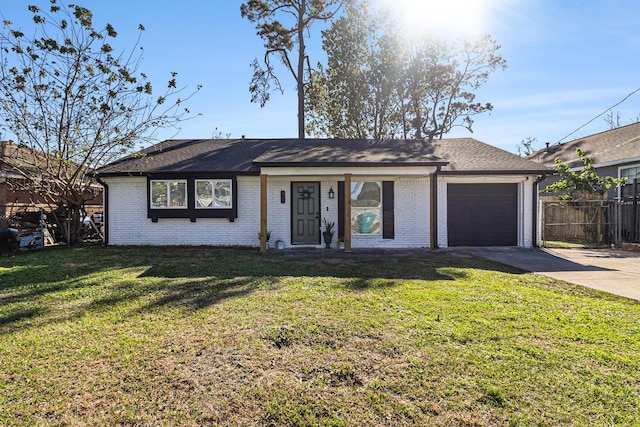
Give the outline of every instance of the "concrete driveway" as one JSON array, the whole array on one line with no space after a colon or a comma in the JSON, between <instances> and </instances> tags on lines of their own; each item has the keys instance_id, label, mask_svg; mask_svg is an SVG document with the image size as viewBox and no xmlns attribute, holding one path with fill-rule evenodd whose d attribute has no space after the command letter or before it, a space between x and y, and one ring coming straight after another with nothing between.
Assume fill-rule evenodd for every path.
<instances>
[{"instance_id":1,"label":"concrete driveway","mask_svg":"<svg viewBox=\"0 0 640 427\"><path fill-rule=\"evenodd\" d=\"M513 248L460 248L460 251L469 253L473 255L553 278L633 299L640 300L640 253L611 249L535 249Z\"/></svg>"}]
</instances>

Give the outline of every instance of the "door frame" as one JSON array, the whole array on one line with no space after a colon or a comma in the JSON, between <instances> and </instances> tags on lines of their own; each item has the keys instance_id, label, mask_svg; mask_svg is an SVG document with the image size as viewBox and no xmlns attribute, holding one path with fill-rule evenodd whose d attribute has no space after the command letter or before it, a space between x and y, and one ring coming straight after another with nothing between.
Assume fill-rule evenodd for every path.
<instances>
[{"instance_id":1,"label":"door frame","mask_svg":"<svg viewBox=\"0 0 640 427\"><path fill-rule=\"evenodd\" d=\"M320 228L322 216L321 181L307 181L291 181L290 190L290 239L291 245L317 245L321 244L321 235ZM317 199L318 207L318 213L317 242L312 243L304 242L294 242L294 198L296 195L294 192L294 186L299 184L316 184L318 189Z\"/></svg>"}]
</instances>

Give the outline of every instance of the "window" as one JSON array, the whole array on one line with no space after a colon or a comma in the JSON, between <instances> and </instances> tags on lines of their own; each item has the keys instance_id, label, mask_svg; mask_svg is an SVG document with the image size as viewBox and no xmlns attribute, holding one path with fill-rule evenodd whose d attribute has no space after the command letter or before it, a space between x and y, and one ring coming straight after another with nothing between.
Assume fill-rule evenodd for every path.
<instances>
[{"instance_id":1,"label":"window","mask_svg":"<svg viewBox=\"0 0 640 427\"><path fill-rule=\"evenodd\" d=\"M351 182L351 225L352 233L357 234L381 234L382 187L380 182Z\"/></svg>"},{"instance_id":2,"label":"window","mask_svg":"<svg viewBox=\"0 0 640 427\"><path fill-rule=\"evenodd\" d=\"M640 166L633 166L635 167L621 168L620 171L620 178L627 178L627 184L621 187L621 197L633 197L633 180L637 178L640 183Z\"/></svg>"},{"instance_id":3,"label":"window","mask_svg":"<svg viewBox=\"0 0 640 427\"><path fill-rule=\"evenodd\" d=\"M232 182L228 179L223 180L195 180L196 196L196 209L219 208L230 208L232 205Z\"/></svg>"},{"instance_id":4,"label":"window","mask_svg":"<svg viewBox=\"0 0 640 427\"><path fill-rule=\"evenodd\" d=\"M187 185L186 180L151 180L151 208L158 209L187 209Z\"/></svg>"}]
</instances>

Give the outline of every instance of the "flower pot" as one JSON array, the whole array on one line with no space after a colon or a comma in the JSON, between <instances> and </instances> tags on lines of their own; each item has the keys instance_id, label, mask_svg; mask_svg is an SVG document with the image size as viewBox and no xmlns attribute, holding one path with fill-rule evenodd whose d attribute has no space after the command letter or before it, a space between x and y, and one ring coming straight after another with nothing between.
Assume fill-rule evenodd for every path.
<instances>
[{"instance_id":1,"label":"flower pot","mask_svg":"<svg viewBox=\"0 0 640 427\"><path fill-rule=\"evenodd\" d=\"M333 234L334 233L328 233L324 232L323 235L325 244L326 244L325 248L328 249L330 249L330 245L332 240Z\"/></svg>"},{"instance_id":2,"label":"flower pot","mask_svg":"<svg viewBox=\"0 0 640 427\"><path fill-rule=\"evenodd\" d=\"M276 242L277 246L277 249L281 250L284 249L284 242L282 241L278 241Z\"/></svg>"}]
</instances>

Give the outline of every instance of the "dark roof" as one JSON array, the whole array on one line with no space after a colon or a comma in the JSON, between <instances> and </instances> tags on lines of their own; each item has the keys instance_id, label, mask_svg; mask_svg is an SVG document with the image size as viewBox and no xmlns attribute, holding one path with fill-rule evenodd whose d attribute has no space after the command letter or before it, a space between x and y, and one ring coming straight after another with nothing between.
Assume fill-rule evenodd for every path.
<instances>
[{"instance_id":1,"label":"dark roof","mask_svg":"<svg viewBox=\"0 0 640 427\"><path fill-rule=\"evenodd\" d=\"M541 174L550 172L549 168L543 167L536 163L519 156L496 147L471 138L457 138L451 139L433 140L433 155L447 159L450 163L441 170L446 173L469 173L481 172L485 174L497 174L524 173Z\"/></svg>"},{"instance_id":2,"label":"dark roof","mask_svg":"<svg viewBox=\"0 0 640 427\"><path fill-rule=\"evenodd\" d=\"M117 175L134 175L150 173L168 173L172 172L258 174L261 166L381 166L442 166L443 171L462 173L543 173L549 171L537 164L510 153L471 138L437 140L430 143L413 140L386 140L382 141L326 139L227 139L167 140L100 168L97 172L100 176Z\"/></svg>"},{"instance_id":3,"label":"dark roof","mask_svg":"<svg viewBox=\"0 0 640 427\"><path fill-rule=\"evenodd\" d=\"M602 164L621 164L631 160L636 161L640 158L640 122L574 140L562 144L558 144L536 151L526 158L553 168L555 159L559 158L571 167L579 167L583 165L576 152L576 148L581 148L595 165Z\"/></svg>"}]
</instances>

